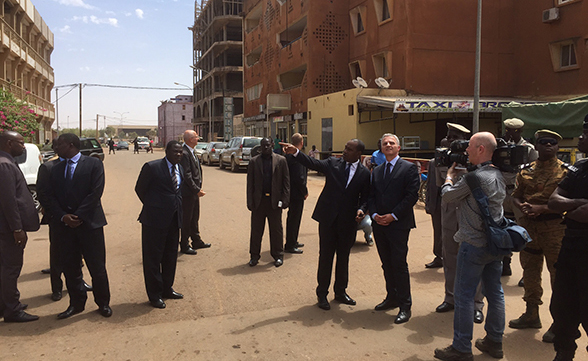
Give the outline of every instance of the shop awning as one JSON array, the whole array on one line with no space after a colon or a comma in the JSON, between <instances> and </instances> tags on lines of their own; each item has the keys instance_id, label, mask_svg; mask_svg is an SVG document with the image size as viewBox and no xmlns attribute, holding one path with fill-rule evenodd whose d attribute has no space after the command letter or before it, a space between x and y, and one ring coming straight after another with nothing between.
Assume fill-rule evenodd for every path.
<instances>
[{"instance_id":1,"label":"shop awning","mask_svg":"<svg viewBox=\"0 0 588 361\"><path fill-rule=\"evenodd\" d=\"M549 129L558 132L562 137L567 138L577 137L582 131L582 124L585 117L588 113L588 95L559 102L551 102L536 104L521 104L513 102L504 106L502 110L502 116L503 120L511 118L519 118L525 122L523 136L529 138L539 129Z\"/></svg>"},{"instance_id":2,"label":"shop awning","mask_svg":"<svg viewBox=\"0 0 588 361\"><path fill-rule=\"evenodd\" d=\"M384 96L358 96L356 102L374 106L393 109L395 113L464 113L473 112L473 108L474 102L473 98L454 96L409 96L398 97ZM490 112L497 113L501 112L503 107L513 102L521 104L535 104L538 102L521 99L509 98L480 98L480 112Z\"/></svg>"}]
</instances>

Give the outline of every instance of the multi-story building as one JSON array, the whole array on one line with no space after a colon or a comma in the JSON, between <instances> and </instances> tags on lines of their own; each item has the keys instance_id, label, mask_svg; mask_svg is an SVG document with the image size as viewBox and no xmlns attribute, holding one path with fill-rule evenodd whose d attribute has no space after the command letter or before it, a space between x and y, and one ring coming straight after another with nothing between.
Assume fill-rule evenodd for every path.
<instances>
[{"instance_id":1,"label":"multi-story building","mask_svg":"<svg viewBox=\"0 0 588 361\"><path fill-rule=\"evenodd\" d=\"M51 126L55 118L54 106L51 102L51 91L54 84L54 71L50 64L51 54L54 48L54 36L30 0L1 0L0 5L0 86L14 94L17 98L27 101L38 116L39 128L36 141L40 143L52 138Z\"/></svg>"},{"instance_id":2,"label":"multi-story building","mask_svg":"<svg viewBox=\"0 0 588 361\"><path fill-rule=\"evenodd\" d=\"M248 134L277 136L281 139L289 139L294 132L299 132L306 136L307 112L307 99L319 95L343 90L349 87L351 83L347 62L349 54L349 17L346 0L337 1L323 0L305 1L267 0L244 0L244 87L245 93L244 122Z\"/></svg>"},{"instance_id":3,"label":"multi-story building","mask_svg":"<svg viewBox=\"0 0 588 361\"><path fill-rule=\"evenodd\" d=\"M162 102L158 109L158 133L159 145L164 146L171 140L182 140L182 137L185 130L194 129L193 118L192 120L193 112L193 99L191 95L177 95L176 97Z\"/></svg>"},{"instance_id":4,"label":"multi-story building","mask_svg":"<svg viewBox=\"0 0 588 361\"><path fill-rule=\"evenodd\" d=\"M225 139L232 137L232 116L243 113L243 71L242 20L243 0L195 0L195 24L190 29L193 33L193 43L194 107L193 114L196 131L208 140Z\"/></svg>"}]
</instances>

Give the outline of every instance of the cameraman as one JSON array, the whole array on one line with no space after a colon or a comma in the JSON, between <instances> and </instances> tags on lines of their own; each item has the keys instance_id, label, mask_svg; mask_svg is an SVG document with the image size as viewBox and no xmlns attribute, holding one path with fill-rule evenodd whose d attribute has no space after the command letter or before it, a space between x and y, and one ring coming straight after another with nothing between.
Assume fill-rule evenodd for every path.
<instances>
[{"instance_id":1,"label":"cameraman","mask_svg":"<svg viewBox=\"0 0 588 361\"><path fill-rule=\"evenodd\" d=\"M454 322L454 336L452 345L445 348L435 350L435 357L445 361L473 360L471 349L471 342L473 334L474 298L478 284L483 281L483 292L488 301L488 309L485 328L487 333L485 337L476 341L475 345L480 351L485 352L496 358L503 358L502 341L505 324L505 308L503 291L500 279L502 270L502 256L492 256L487 247L487 238L484 221L477 202L464 178L454 183L459 173L453 164L442 187L443 202L459 202L459 229L455 235L455 240L460 243L457 264L454 292L455 307ZM487 132L481 132L473 135L466 150L471 164L477 167L474 171L479 178L482 189L488 198L490 213L494 220L499 221L504 217L502 204L505 197L505 184L501 172L491 164L493 153L497 145L494 135Z\"/></svg>"},{"instance_id":2,"label":"cameraman","mask_svg":"<svg viewBox=\"0 0 588 361\"><path fill-rule=\"evenodd\" d=\"M449 312L454 309L454 287L456 271L456 266L459 244L454 237L458 229L459 207L459 202L447 201L442 202L439 198L437 202L441 207L441 232L442 246L443 266L445 281L445 292L444 301L436 308L436 312L441 313ZM466 140L470 133L470 130L461 125L453 123L447 123L447 135L446 140L450 145L453 141L460 140ZM483 300L483 296L479 288L475 298L474 322L479 323L483 322L483 315L482 310L484 305ZM448 171L448 167L444 166L435 166L435 173L436 183L439 188L443 187ZM463 174L463 173L459 172L454 175L453 179L456 183ZM431 267L428 263L427 267Z\"/></svg>"}]
</instances>

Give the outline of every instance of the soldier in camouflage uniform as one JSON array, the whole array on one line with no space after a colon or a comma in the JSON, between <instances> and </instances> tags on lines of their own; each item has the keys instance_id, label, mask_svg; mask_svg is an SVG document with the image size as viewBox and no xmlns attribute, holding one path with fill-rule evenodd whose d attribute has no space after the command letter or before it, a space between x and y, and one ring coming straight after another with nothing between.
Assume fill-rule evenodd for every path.
<instances>
[{"instance_id":1,"label":"soldier in camouflage uniform","mask_svg":"<svg viewBox=\"0 0 588 361\"><path fill-rule=\"evenodd\" d=\"M512 195L514 204L523 215L518 220L519 225L525 227L533 240L520 253L520 260L523 270L523 276L525 293L523 298L526 303L526 311L517 319L509 321L509 327L518 329L542 327L538 312L539 306L543 303L541 299L543 292L541 281L544 257L550 274L552 286L555 279L555 270L554 266L560 250L565 227L562 223L562 216L560 212L549 209L547 205L549 198L560 182L566 176L569 165L557 159L558 143L562 138L559 134L548 130L539 130L534 134L537 140L536 147L539 153L538 160L523 166L517 177L517 185ZM544 337L544 341L551 341L554 336L549 330Z\"/></svg>"},{"instance_id":2,"label":"soldier in camouflage uniform","mask_svg":"<svg viewBox=\"0 0 588 361\"><path fill-rule=\"evenodd\" d=\"M511 118L504 121L505 130L504 139L506 141L510 144L527 146L528 150L528 159L529 163L537 160L538 154L534 147L521 136L524 125L524 123L521 119L515 118ZM513 203L513 199L511 195L515 187L517 173L509 172L502 172L507 188L506 193L506 197L503 204L504 216L512 220L518 219L523 215ZM511 265L511 255L503 257L503 276L508 276L512 275Z\"/></svg>"}]
</instances>

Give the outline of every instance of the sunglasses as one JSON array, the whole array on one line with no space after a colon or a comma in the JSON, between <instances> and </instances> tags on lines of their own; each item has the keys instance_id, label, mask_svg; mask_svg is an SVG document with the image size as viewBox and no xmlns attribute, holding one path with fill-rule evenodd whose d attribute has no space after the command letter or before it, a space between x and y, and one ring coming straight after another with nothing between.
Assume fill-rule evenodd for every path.
<instances>
[{"instance_id":1,"label":"sunglasses","mask_svg":"<svg viewBox=\"0 0 588 361\"><path fill-rule=\"evenodd\" d=\"M553 138L542 138L537 141L539 143L537 144L545 145L549 144L553 146L558 144L558 140Z\"/></svg>"}]
</instances>

